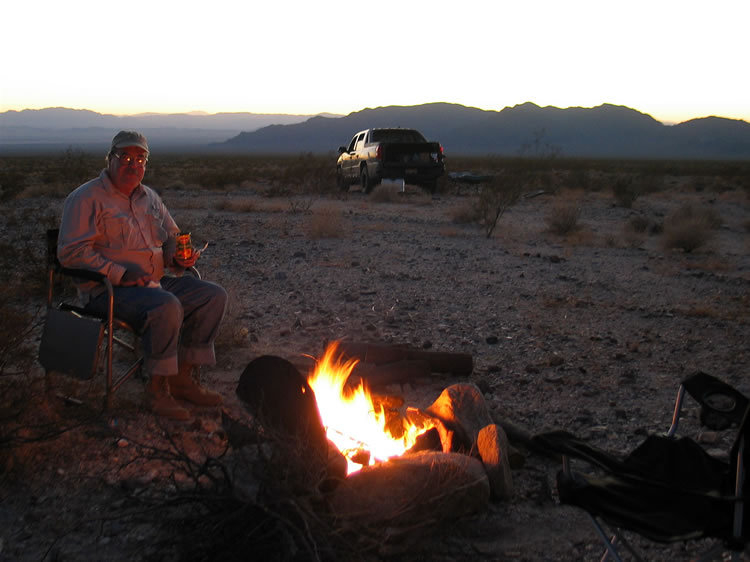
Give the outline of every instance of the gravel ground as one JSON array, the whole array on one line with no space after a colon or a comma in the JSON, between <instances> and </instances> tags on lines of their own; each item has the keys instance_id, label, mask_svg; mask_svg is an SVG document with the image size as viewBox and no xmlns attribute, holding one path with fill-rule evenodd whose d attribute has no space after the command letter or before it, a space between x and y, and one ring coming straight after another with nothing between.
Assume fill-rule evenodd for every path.
<instances>
[{"instance_id":1,"label":"gravel ground","mask_svg":"<svg viewBox=\"0 0 750 562\"><path fill-rule=\"evenodd\" d=\"M523 200L506 212L489 240L476 227L454 221L470 197L453 194L431 198L411 190L380 203L355 191L343 199L282 201L262 198L252 193L169 192L163 197L179 224L199 242L210 242L199 266L204 276L226 286L232 302L218 345L219 364L203 373L206 383L226 395L225 411L236 417L245 415L233 392L244 365L261 354L274 354L296 361L303 355L321 356L327 342L341 340L407 344L429 350L471 353L474 372L463 380L440 374L386 389L418 407L431 403L445 387L458 381L478 384L496 421L512 423L534 433L563 428L611 451L629 452L650 432L667 430L679 380L697 369L714 374L750 395L748 371L750 332L750 236L747 231L750 203L742 193L681 192L676 189L639 198L631 209L619 208L606 192L577 195L582 229L566 238L547 233L546 219L564 196L545 195ZM123 499L169 483L169 467L134 462L136 444L164 443L164 429L141 408L142 381L133 380L120 392L110 415L42 443L24 445L8 457L9 469L0 482L0 559L35 560L150 559L160 543L146 514L141 525L102 518L127 502ZM524 466L513 472L516 493L511 501L493 503L487 512L455 523L453 530L422 545L426 551L405 556L413 560L597 560L600 554L598 540L582 512L557 504L554 483L557 462L528 452ZM636 216L658 224L674 209L690 201L710 209L722 218L710 244L691 253L663 249L662 235L629 235L624 226ZM171 434L198 452L222 447L219 412L201 412L192 424L170 427ZM7 218L40 213L41 221L6 220L1 233L12 240L26 235L60 211L60 200L29 199L12 202ZM643 543L649 560L686 560L701 545L667 546ZM73 408L48 404L39 415L45 419L74 420ZM696 438L699 428L688 423L684 432ZM93 385L78 385L77 393L91 393Z\"/></svg>"}]
</instances>

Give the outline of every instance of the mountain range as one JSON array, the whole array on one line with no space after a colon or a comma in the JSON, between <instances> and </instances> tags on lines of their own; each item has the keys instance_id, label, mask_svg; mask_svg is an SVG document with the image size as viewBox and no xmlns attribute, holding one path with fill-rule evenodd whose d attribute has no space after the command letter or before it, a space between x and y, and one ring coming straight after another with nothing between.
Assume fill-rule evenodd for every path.
<instances>
[{"instance_id":1,"label":"mountain range","mask_svg":"<svg viewBox=\"0 0 750 562\"><path fill-rule=\"evenodd\" d=\"M126 116L103 114L88 110L56 107L37 110L7 111L0 114L0 152L11 152L16 153L60 150L69 147L80 148L84 150L101 150L118 130L133 129L141 131L148 137L150 145L158 149L175 150L200 150L212 143L224 141L244 131L253 131L272 124L293 124L309 119L311 115L232 113L205 114L200 112L177 114L146 113Z\"/></svg>"},{"instance_id":2,"label":"mountain range","mask_svg":"<svg viewBox=\"0 0 750 562\"><path fill-rule=\"evenodd\" d=\"M440 142L448 155L510 155L552 152L574 157L672 158L750 160L750 122L714 117L694 119L675 125L665 125L648 115L627 107L605 104L592 108L571 108L541 107L530 102L498 111L484 110L451 103L429 103L424 105L369 108L346 115L274 115L245 113L199 114L143 114L124 117L61 108L0 112L0 153L71 147L100 150L118 129L135 128L147 135L152 148L167 151L181 150L222 153L329 153L348 143L356 132L369 127L407 127L419 129L428 139Z\"/></svg>"}]
</instances>

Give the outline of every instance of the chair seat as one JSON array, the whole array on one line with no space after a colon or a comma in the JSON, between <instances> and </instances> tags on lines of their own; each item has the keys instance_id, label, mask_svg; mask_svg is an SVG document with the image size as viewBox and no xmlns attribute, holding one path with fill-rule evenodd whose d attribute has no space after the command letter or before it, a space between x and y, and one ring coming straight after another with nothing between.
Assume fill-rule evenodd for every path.
<instances>
[{"instance_id":1,"label":"chair seat","mask_svg":"<svg viewBox=\"0 0 750 562\"><path fill-rule=\"evenodd\" d=\"M628 529L655 541L665 543L708 537L726 540L731 538L734 503L729 464L711 457L695 442L687 438L677 439L653 435L622 461L610 455L602 474L587 474L577 471L567 473L562 470L557 473L558 492L562 503L577 506L617 527ZM586 449L593 449L571 436L570 446L582 452ZM608 457L607 453L599 451L595 455ZM585 451L586 457L591 457L591 451ZM563 436L557 435L555 439L562 440Z\"/></svg>"},{"instance_id":2,"label":"chair seat","mask_svg":"<svg viewBox=\"0 0 750 562\"><path fill-rule=\"evenodd\" d=\"M636 482L620 475L593 476L574 473L569 476L560 471L556 477L561 503L576 506L616 527L633 531L653 541L667 543L710 537L726 540L730 539L733 503L726 498L713 498L708 495L685 494L675 489L651 483Z\"/></svg>"},{"instance_id":3,"label":"chair seat","mask_svg":"<svg viewBox=\"0 0 750 562\"><path fill-rule=\"evenodd\" d=\"M82 307L68 303L63 302L57 307L61 310L71 312L84 317L94 318L103 322L107 321L107 315ZM120 328L131 332L136 333L135 328L128 323L116 317L113 318L113 323L116 328Z\"/></svg>"}]
</instances>

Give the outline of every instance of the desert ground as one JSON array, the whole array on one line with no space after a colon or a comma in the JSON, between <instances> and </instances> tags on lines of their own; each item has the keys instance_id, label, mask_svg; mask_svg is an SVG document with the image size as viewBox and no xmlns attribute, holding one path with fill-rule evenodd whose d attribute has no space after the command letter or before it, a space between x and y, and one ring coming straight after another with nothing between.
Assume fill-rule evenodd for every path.
<instances>
[{"instance_id":1,"label":"desert ground","mask_svg":"<svg viewBox=\"0 0 750 562\"><path fill-rule=\"evenodd\" d=\"M228 192L186 187L161 192L177 223L200 245L210 243L199 264L203 277L221 283L232 299L217 346L218 365L202 370L202 381L225 396L224 412L239 420L249 416L234 394L238 377L250 360L269 353L296 361L303 356L320 357L327 342L342 340L410 345L422 349L472 354L473 373L461 378L438 373L381 390L419 408L430 404L446 386L463 381L478 385L496 422L509 422L533 434L563 428L601 447L622 454L634 449L648 433L667 430L679 381L697 369L713 374L750 396L750 203L747 187L700 188L689 178L679 177L623 207L608 189L538 191L520 198L503 213L490 237L473 221L461 219L478 196L475 187L455 184L432 196L412 186L379 197L353 189L345 195L269 197L249 183ZM42 368L34 363L24 375L23 407L6 416L0 471L0 560L190 560L190 536L173 523L181 484L191 480L184 470L220 453L226 444L219 409L196 411L192 423L159 422L143 408L143 380L129 380L117 394L111 411L100 413L101 376L90 382L56 378L53 393L41 391ZM515 444L526 460L513 471L514 493L510 501L492 501L487 511L442 524L407 547L362 550L355 556L365 560L599 560L601 545L584 513L558 503L554 479L560 463ZM37 195L4 201L1 237L43 263L43 231L55 224L63 203L60 197ZM686 205L713 218L697 248L667 244L665 222ZM707 544L703 541L684 545L659 545L633 538L649 560L686 560ZM37 346L45 299L39 289L24 301L37 308L30 344ZM554 230L554 216L573 208L576 225L564 232ZM686 423L680 433L702 439L698 423ZM3 382L20 380L8 367ZM707 445L716 451L729 442L718 440ZM256 559L251 551L236 559Z\"/></svg>"}]
</instances>

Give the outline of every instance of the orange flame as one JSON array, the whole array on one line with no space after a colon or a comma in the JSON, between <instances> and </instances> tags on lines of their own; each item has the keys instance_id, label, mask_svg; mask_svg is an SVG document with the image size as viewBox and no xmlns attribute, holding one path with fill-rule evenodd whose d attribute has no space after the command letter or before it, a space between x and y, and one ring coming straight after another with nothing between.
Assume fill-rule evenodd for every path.
<instances>
[{"instance_id":1,"label":"orange flame","mask_svg":"<svg viewBox=\"0 0 750 562\"><path fill-rule=\"evenodd\" d=\"M318 361L315 371L308 378L308 382L315 394L320 414L327 433L327 437L347 457L348 467L348 474L360 470L365 463L371 465L395 456L399 456L414 445L418 436L433 426L425 420L426 425L419 426L406 419L402 419L403 435L395 438L387 426L386 415L382 407L376 408L368 388L361 382L352 390L345 389L345 384L359 360L351 359L344 361L336 355L338 344L334 342L328 346L322 359Z\"/></svg>"}]
</instances>

